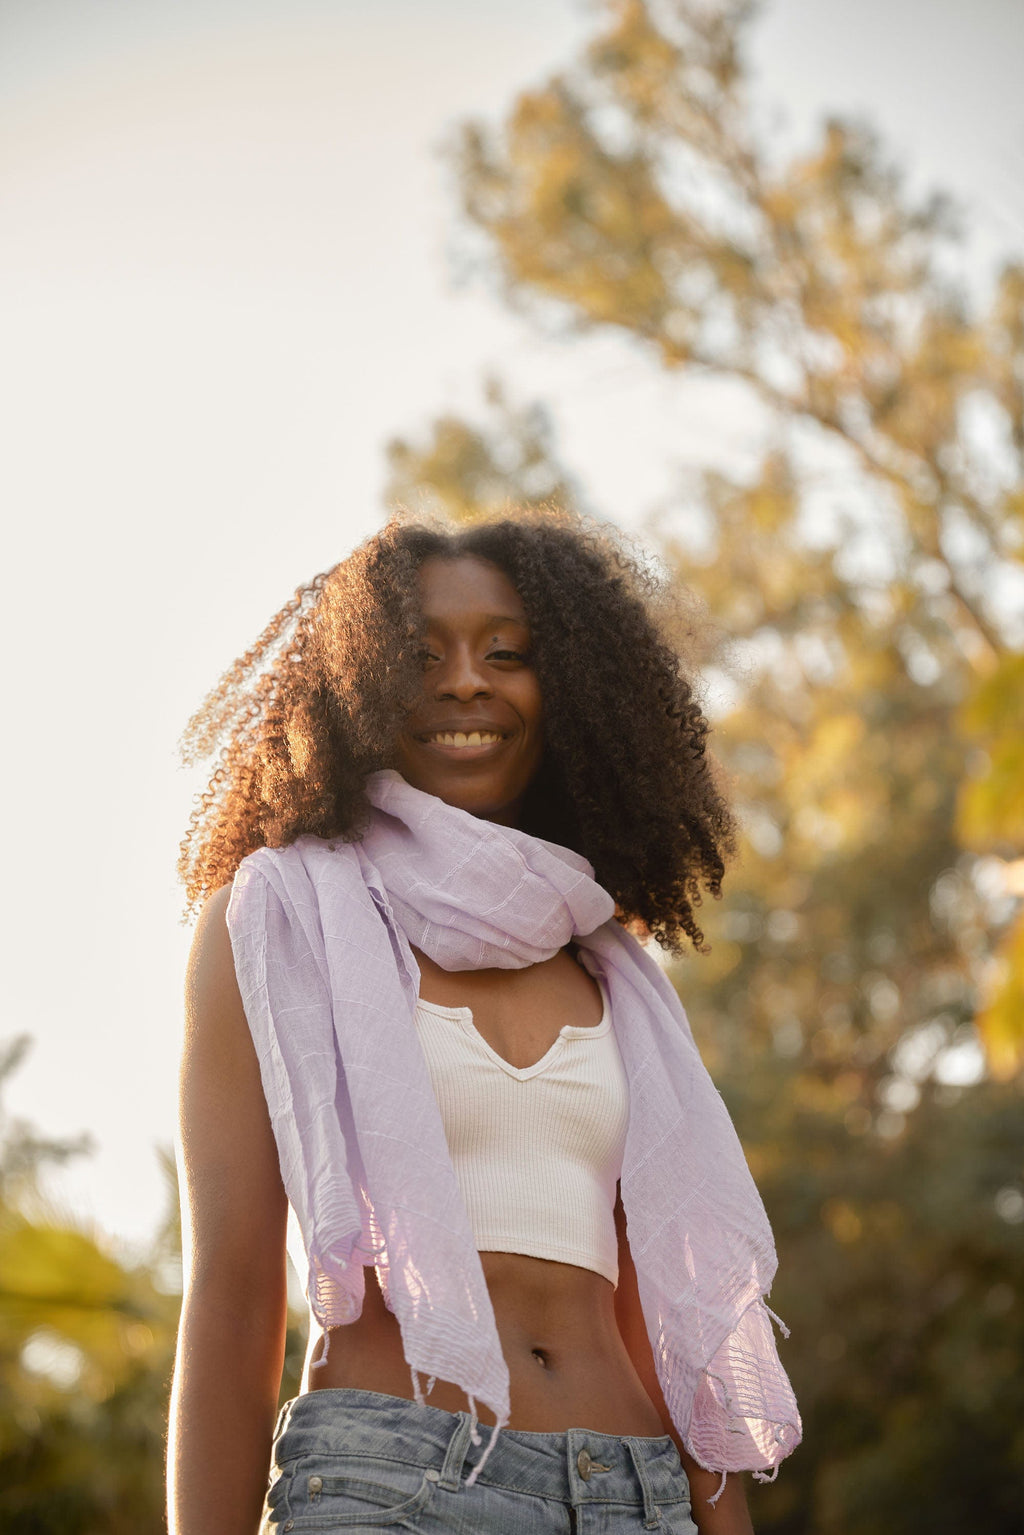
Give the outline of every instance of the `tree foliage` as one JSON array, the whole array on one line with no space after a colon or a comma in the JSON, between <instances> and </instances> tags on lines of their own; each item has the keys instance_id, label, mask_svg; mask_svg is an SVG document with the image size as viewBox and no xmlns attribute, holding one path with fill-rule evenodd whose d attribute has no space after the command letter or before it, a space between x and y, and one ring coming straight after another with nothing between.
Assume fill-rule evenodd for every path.
<instances>
[{"instance_id":1,"label":"tree foliage","mask_svg":"<svg viewBox=\"0 0 1024 1535\"><path fill-rule=\"evenodd\" d=\"M46 1170L90 1149L85 1136L55 1141L7 1114L0 1102L0 1528L30 1535L158 1535L166 1529L164 1471L168 1400L181 1292L181 1229L175 1159L169 1149L157 1152L166 1177L166 1212L146 1254L130 1260L99 1234L57 1212L45 1192ZM281 1402L297 1392L304 1358L306 1317L296 1309L289 1316ZM27 1035L0 1046L0 1090L26 1054Z\"/></svg>"},{"instance_id":2,"label":"tree foliage","mask_svg":"<svg viewBox=\"0 0 1024 1535\"><path fill-rule=\"evenodd\" d=\"M990 849L1014 861L1004 866L1004 891L1024 896L1024 655L1017 653L1003 654L970 695L960 717L963 732L979 749L980 762L960 787L958 823L961 837L968 846ZM996 1076L1011 1078L1019 1067L1024 1026L1024 914L1021 910L996 949L987 984L983 988L976 1025L985 1043L991 1067Z\"/></svg>"},{"instance_id":3,"label":"tree foliage","mask_svg":"<svg viewBox=\"0 0 1024 1535\"><path fill-rule=\"evenodd\" d=\"M462 522L499 513L508 505L523 507L571 503L575 493L570 478L555 462L552 449L552 428L547 412L537 404L518 408L509 401L501 384L492 378L486 386L485 397L490 431L481 431L456 416L446 415L435 420L429 442L420 446L400 437L392 440L386 450L390 474L385 494L390 505L404 505L414 511L442 511Z\"/></svg>"},{"instance_id":4,"label":"tree foliage","mask_svg":"<svg viewBox=\"0 0 1024 1535\"><path fill-rule=\"evenodd\" d=\"M769 1047L721 1079L774 1224L781 1265L771 1302L793 1330L782 1350L804 1417L805 1441L771 1487L750 1490L758 1535L914 1535L955 1535L966 1528L1007 1535L1017 1527L1024 1483L1024 1381L1019 1366L1024 1348L1024 1314L1015 1280L1024 1261L1024 1196L1021 1192L1024 1099L1011 1085L983 1082L964 1088L928 1087L901 1135L851 1134L843 1088L791 1078L785 1062Z\"/></svg>"},{"instance_id":5,"label":"tree foliage","mask_svg":"<svg viewBox=\"0 0 1024 1535\"><path fill-rule=\"evenodd\" d=\"M0 1527L47 1535L137 1535L164 1529L162 1473L167 1393L178 1299L161 1289L147 1264L127 1261L97 1234L57 1213L49 1204L39 1181L44 1170L88 1149L83 1138L54 1142L0 1112L0 1441ZM28 1041L21 1037L2 1051L0 1086L21 1059Z\"/></svg>"}]
</instances>

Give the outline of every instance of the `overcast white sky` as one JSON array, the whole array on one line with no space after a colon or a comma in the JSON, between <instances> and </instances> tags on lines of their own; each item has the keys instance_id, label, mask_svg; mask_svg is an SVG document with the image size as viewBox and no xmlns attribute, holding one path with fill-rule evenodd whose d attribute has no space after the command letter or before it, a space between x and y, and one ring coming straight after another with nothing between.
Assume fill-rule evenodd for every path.
<instances>
[{"instance_id":1,"label":"overcast white sky","mask_svg":"<svg viewBox=\"0 0 1024 1535\"><path fill-rule=\"evenodd\" d=\"M386 438L418 430L442 408L477 409L482 374L498 369L521 398L545 397L556 411L560 449L602 512L633 524L668 487L673 463L744 450L741 425L715 400L652 380L632 351L616 342L543 343L483 288L456 289L446 260L456 213L438 148L454 120L500 110L514 92L565 60L588 29L587 9L564 0L58 0L0 0L0 408L6 430L0 489L7 516L4 607L9 741L3 760L7 878L1 1036L29 1030L37 1044L7 1094L9 1107L55 1135L90 1129L99 1149L56 1185L65 1203L130 1242L151 1232L163 1199L153 1147L172 1138L182 974L187 943L172 866L194 783L176 767L175 739L200 696L302 579L333 562L380 521ZM778 0L766 5L752 37L764 122L786 142L806 141L825 112L859 112L875 122L920 189L943 185L965 203L970 277L981 285L1001 254L1024 250L1024 5L1006 0Z\"/></svg>"}]
</instances>

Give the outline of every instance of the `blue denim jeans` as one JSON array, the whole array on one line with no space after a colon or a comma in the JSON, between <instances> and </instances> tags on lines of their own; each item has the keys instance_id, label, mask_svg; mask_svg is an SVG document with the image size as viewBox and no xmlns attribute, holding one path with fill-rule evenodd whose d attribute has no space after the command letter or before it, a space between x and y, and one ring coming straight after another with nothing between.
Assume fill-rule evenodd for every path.
<instances>
[{"instance_id":1,"label":"blue denim jeans","mask_svg":"<svg viewBox=\"0 0 1024 1535\"><path fill-rule=\"evenodd\" d=\"M475 1484L466 1481L490 1440L491 1428L482 1425L479 1446L472 1443L470 1418L382 1394L353 1390L321 1389L293 1399L281 1411L275 1436L273 1467L259 1535L287 1535L293 1531L404 1531L424 1535L619 1535L646 1530L668 1535L695 1535L687 1478L672 1439L606 1435L579 1428L553 1434L502 1430Z\"/></svg>"}]
</instances>

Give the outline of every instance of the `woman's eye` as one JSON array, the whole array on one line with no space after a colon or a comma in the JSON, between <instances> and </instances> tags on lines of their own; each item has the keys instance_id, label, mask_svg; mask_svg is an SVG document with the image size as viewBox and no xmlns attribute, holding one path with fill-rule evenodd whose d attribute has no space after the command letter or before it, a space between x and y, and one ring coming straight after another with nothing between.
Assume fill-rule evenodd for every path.
<instances>
[{"instance_id":1,"label":"woman's eye","mask_svg":"<svg viewBox=\"0 0 1024 1535\"><path fill-rule=\"evenodd\" d=\"M490 652L487 659L503 661L517 661L522 662L526 660L525 653L519 651L508 649L503 649Z\"/></svg>"}]
</instances>

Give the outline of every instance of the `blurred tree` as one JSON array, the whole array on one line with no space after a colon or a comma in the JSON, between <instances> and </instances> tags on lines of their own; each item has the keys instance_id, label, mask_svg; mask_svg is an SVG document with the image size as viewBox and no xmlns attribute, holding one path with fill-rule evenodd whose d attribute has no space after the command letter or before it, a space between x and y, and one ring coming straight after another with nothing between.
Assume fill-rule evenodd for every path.
<instances>
[{"instance_id":1,"label":"blurred tree","mask_svg":"<svg viewBox=\"0 0 1024 1535\"><path fill-rule=\"evenodd\" d=\"M782 1351L804 1415L806 1440L772 1486L750 1488L755 1527L761 1535L955 1535L968 1528L1006 1535L1018 1529L1024 1500L1024 1318L1018 1280L1024 1266L1024 1099L1012 1085L988 1082L929 1090L900 1135L864 1135L852 1150L839 1091L795 1092L784 1062L769 1048L754 1051L745 1071L733 1068L721 1083L748 1146L765 1202L772 1215L782 1263L771 1303L793 1327Z\"/></svg>"},{"instance_id":2,"label":"blurred tree","mask_svg":"<svg viewBox=\"0 0 1024 1535\"><path fill-rule=\"evenodd\" d=\"M569 476L553 461L551 421L540 405L515 408L508 400L501 385L492 378L485 387L487 414L483 426L477 428L457 417L445 415L434 422L429 440L421 447L398 437L389 443L386 450L390 473L385 493L388 504L405 505L417 512L442 511L464 522L499 512L507 505L573 504L574 492Z\"/></svg>"},{"instance_id":3,"label":"blurred tree","mask_svg":"<svg viewBox=\"0 0 1024 1535\"><path fill-rule=\"evenodd\" d=\"M0 1196L6 1204L16 1199L21 1190L34 1188L38 1169L45 1164L60 1165L90 1149L90 1139L85 1135L59 1140L41 1137L31 1125L9 1115L0 1099ZM0 1090L20 1065L31 1045L30 1036L22 1034L0 1045Z\"/></svg>"},{"instance_id":4,"label":"blurred tree","mask_svg":"<svg viewBox=\"0 0 1024 1535\"><path fill-rule=\"evenodd\" d=\"M0 1111L0 1528L40 1535L139 1535L164 1529L162 1472L167 1389L178 1301L157 1287L145 1264L128 1264L95 1235L55 1213L40 1188L41 1171L87 1149L84 1139L51 1141ZM0 1088L22 1057L28 1042L24 1035L0 1051Z\"/></svg>"},{"instance_id":5,"label":"blurred tree","mask_svg":"<svg viewBox=\"0 0 1024 1535\"><path fill-rule=\"evenodd\" d=\"M1001 873L1004 896L1024 896L1024 654L1005 654L979 682L960 715L965 734L975 742L980 752L976 770L960 787L959 830L967 845L1004 855L997 866ZM1020 1066L1024 1028L1024 911L1019 911L998 949L976 1020L994 1075L1009 1079Z\"/></svg>"},{"instance_id":6,"label":"blurred tree","mask_svg":"<svg viewBox=\"0 0 1024 1535\"><path fill-rule=\"evenodd\" d=\"M648 529L674 573L703 599L724 635L710 670L718 739L744 823L745 850L722 907L704 918L714 952L678 975L709 1063L732 1104L783 1249L780 1309L799 1327L788 1349L808 1415L808 1442L775 1488L755 1493L758 1528L767 1534L1016 1528L1024 1464L1014 1358L1020 1359L1019 1226L1024 947L1006 860L1019 856L1023 785L1020 591L1024 522L1024 268L1007 267L986 303L971 303L949 280L954 221L942 200L914 204L866 127L831 121L815 151L785 164L760 149L752 125L742 34L752 7L729 0L603 0L596 36L571 68L517 99L500 129L467 126L456 146L464 210L511 302L563 330L617 329L669 375L728 380L763 449L757 471L740 478L710 465L681 484L678 503ZM459 517L504 500L500 472L511 451L495 422L465 431L488 468L487 497L459 470L443 501ZM435 441L404 460L405 490L431 467ZM1009 1085L987 1082L975 1042L976 1015L991 1069ZM548 480L566 482L547 436ZM1004 968L993 971L993 948L1003 939Z\"/></svg>"},{"instance_id":7,"label":"blurred tree","mask_svg":"<svg viewBox=\"0 0 1024 1535\"><path fill-rule=\"evenodd\" d=\"M56 1213L39 1185L43 1171L89 1149L87 1137L51 1140L6 1113L0 1101L0 1528L30 1535L158 1535L165 1530L164 1465L168 1399L180 1301L182 1265L181 1228L175 1158L169 1149L157 1151L166 1181L166 1212L146 1255L128 1263L103 1238ZM297 1392L305 1354L306 1317L295 1300L287 1331L281 1402ZM24 1035L0 1047L0 1090L23 1057L30 1039Z\"/></svg>"}]
</instances>

